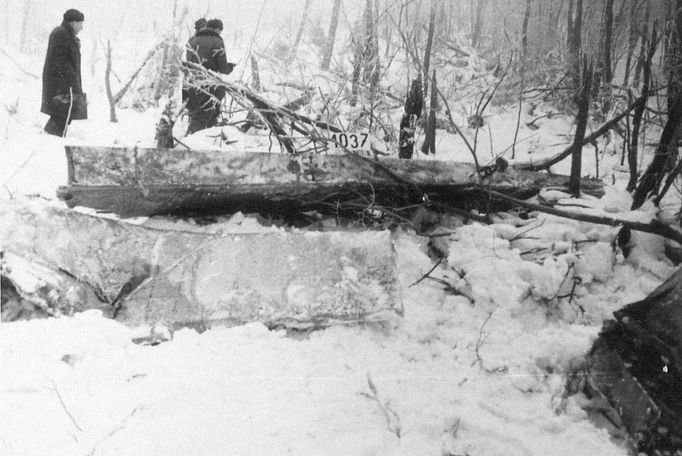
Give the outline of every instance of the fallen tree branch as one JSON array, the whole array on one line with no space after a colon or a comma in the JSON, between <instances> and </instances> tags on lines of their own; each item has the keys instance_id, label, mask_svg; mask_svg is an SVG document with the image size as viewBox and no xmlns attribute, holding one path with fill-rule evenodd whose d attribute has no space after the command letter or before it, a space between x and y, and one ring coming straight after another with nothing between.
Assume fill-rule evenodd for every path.
<instances>
[{"instance_id":1,"label":"fallen tree branch","mask_svg":"<svg viewBox=\"0 0 682 456\"><path fill-rule=\"evenodd\" d=\"M605 216L598 216L565 211L560 210L517 199L507 195L491 190L484 190L492 197L501 199L530 209L568 219L585 222L616 227L622 226L636 231L645 232L662 236L682 244L682 232L662 223L657 220L653 219L649 223L637 222Z\"/></svg>"},{"instance_id":2,"label":"fallen tree branch","mask_svg":"<svg viewBox=\"0 0 682 456\"><path fill-rule=\"evenodd\" d=\"M429 278L431 273L444 261L443 258L440 258L427 273L426 273L419 279L413 283L408 286L408 288L409 288L416 285L420 283L427 278Z\"/></svg>"},{"instance_id":3,"label":"fallen tree branch","mask_svg":"<svg viewBox=\"0 0 682 456\"><path fill-rule=\"evenodd\" d=\"M141 71L156 53L160 49L162 48L167 38L165 37L155 45L148 53L144 60L134 72L130 77L126 83L113 97L113 101L115 104L119 102L128 90Z\"/></svg>"},{"instance_id":4,"label":"fallen tree branch","mask_svg":"<svg viewBox=\"0 0 682 456\"><path fill-rule=\"evenodd\" d=\"M580 145L583 146L588 144L605 134L633 110L642 104L646 102L646 97L639 97L634 102L618 115L602 124L599 128L589 135L584 138ZM552 157L537 163L522 163L514 165L515 168L531 171L535 171L546 170L557 163L572 155L573 151L577 144L572 144L568 148Z\"/></svg>"},{"instance_id":5,"label":"fallen tree branch","mask_svg":"<svg viewBox=\"0 0 682 456\"><path fill-rule=\"evenodd\" d=\"M52 380L51 382L53 386L53 388L65 412L71 421L74 426L81 432L85 432L84 431L79 425L76 421L66 405L57 387L56 383Z\"/></svg>"},{"instance_id":6,"label":"fallen tree branch","mask_svg":"<svg viewBox=\"0 0 682 456\"><path fill-rule=\"evenodd\" d=\"M483 361L480 355L480 349L484 342L487 336L483 332L485 327L493 315L494 311L490 311L479 329L479 333L477 341L475 347L475 351L476 359L471 365L472 367L478 363L482 366Z\"/></svg>"},{"instance_id":7,"label":"fallen tree branch","mask_svg":"<svg viewBox=\"0 0 682 456\"><path fill-rule=\"evenodd\" d=\"M365 397L376 402L385 417L388 430L394 434L399 438L401 437L402 427L401 428L400 416L390 407L390 400L382 401L379 396L378 390L373 381L369 372L368 371L367 377L368 383L371 393L372 394L362 393Z\"/></svg>"}]
</instances>

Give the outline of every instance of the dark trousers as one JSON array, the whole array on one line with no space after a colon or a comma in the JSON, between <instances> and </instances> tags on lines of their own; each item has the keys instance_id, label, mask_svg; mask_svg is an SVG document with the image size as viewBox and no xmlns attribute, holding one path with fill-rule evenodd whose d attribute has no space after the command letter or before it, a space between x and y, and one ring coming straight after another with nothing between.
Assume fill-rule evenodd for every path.
<instances>
[{"instance_id":1,"label":"dark trousers","mask_svg":"<svg viewBox=\"0 0 682 456\"><path fill-rule=\"evenodd\" d=\"M187 134L191 134L200 130L212 127L218 124L218 120L221 110L221 105L215 98L221 99L224 93L214 93L210 95L196 88L190 88L183 92L183 97L186 101L186 105L189 117L189 124Z\"/></svg>"},{"instance_id":2,"label":"dark trousers","mask_svg":"<svg viewBox=\"0 0 682 456\"><path fill-rule=\"evenodd\" d=\"M51 116L44 128L44 131L52 135L59 136L63 136L66 125L66 118L55 116Z\"/></svg>"}]
</instances>

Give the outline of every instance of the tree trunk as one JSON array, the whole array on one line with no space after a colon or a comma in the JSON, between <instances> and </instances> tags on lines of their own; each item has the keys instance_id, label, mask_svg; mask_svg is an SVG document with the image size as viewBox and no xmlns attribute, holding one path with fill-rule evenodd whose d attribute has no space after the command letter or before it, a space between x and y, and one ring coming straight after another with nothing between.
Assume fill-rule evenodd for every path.
<instances>
[{"instance_id":1,"label":"tree trunk","mask_svg":"<svg viewBox=\"0 0 682 456\"><path fill-rule=\"evenodd\" d=\"M428 97L428 91L429 89L428 82L430 70L430 62L432 51L435 25L436 7L436 0L431 0L428 33L426 47L424 52L423 73L424 82L423 92L424 98Z\"/></svg>"},{"instance_id":2,"label":"tree trunk","mask_svg":"<svg viewBox=\"0 0 682 456\"><path fill-rule=\"evenodd\" d=\"M640 53L640 57L637 59L634 78L633 86L639 86L642 73L646 58L647 41L647 37L649 33L648 29L650 16L651 6L649 0L645 0L646 5L645 10L644 20L642 24Z\"/></svg>"},{"instance_id":3,"label":"tree trunk","mask_svg":"<svg viewBox=\"0 0 682 456\"><path fill-rule=\"evenodd\" d=\"M574 23L573 18L574 20L574 0L569 0L567 15L567 26L566 43L566 47L568 58L572 58L571 52L572 48L572 44Z\"/></svg>"},{"instance_id":4,"label":"tree trunk","mask_svg":"<svg viewBox=\"0 0 682 456\"><path fill-rule=\"evenodd\" d=\"M478 0L476 11L475 19L472 36L472 47L478 47L481 43L481 39L483 27L483 14L487 5L487 0Z\"/></svg>"},{"instance_id":5,"label":"tree trunk","mask_svg":"<svg viewBox=\"0 0 682 456\"><path fill-rule=\"evenodd\" d=\"M174 110L175 102L173 98L170 98L167 102L156 128L156 147L159 149L172 149L175 145L175 140L173 136L173 129L175 121L174 116Z\"/></svg>"},{"instance_id":6,"label":"tree trunk","mask_svg":"<svg viewBox=\"0 0 682 456\"><path fill-rule=\"evenodd\" d=\"M425 140L421 149L422 153L427 155L430 153L435 155L436 151L435 147L436 133L437 88L436 81L436 70L433 70L432 83L431 88L432 86L429 108L427 123L426 122Z\"/></svg>"},{"instance_id":7,"label":"tree trunk","mask_svg":"<svg viewBox=\"0 0 682 456\"><path fill-rule=\"evenodd\" d=\"M624 86L628 86L631 71L632 61L638 38L638 27L637 22L638 12L638 8L637 8L639 0L632 0L630 11L630 14L628 30L628 42L623 84Z\"/></svg>"},{"instance_id":8,"label":"tree trunk","mask_svg":"<svg viewBox=\"0 0 682 456\"><path fill-rule=\"evenodd\" d=\"M293 53L297 53L296 52L299 45L307 22L312 0L306 0L301 18L295 39L293 45L292 44Z\"/></svg>"},{"instance_id":9,"label":"tree trunk","mask_svg":"<svg viewBox=\"0 0 682 456\"><path fill-rule=\"evenodd\" d=\"M628 162L630 173L630 177L627 187L627 191L631 192L635 189L638 177L638 165L637 161L638 153L639 133L643 116L646 108L646 102L636 108L633 115L633 119L630 146L628 150ZM643 63L643 83L641 91L641 97L648 99L650 88L651 71L653 56L655 52L657 44L657 38L656 23L654 25L648 48L644 45L645 54L639 57Z\"/></svg>"},{"instance_id":10,"label":"tree trunk","mask_svg":"<svg viewBox=\"0 0 682 456\"><path fill-rule=\"evenodd\" d=\"M522 27L522 66L525 66L526 56L527 58L528 36L528 28L531 10L531 0L526 0L526 5Z\"/></svg>"},{"instance_id":11,"label":"tree trunk","mask_svg":"<svg viewBox=\"0 0 682 456\"><path fill-rule=\"evenodd\" d=\"M581 53L582 33L583 0L576 0L574 15L572 20L571 31L569 38L569 46L567 62L569 66L568 73L572 81L577 95L580 90L581 85L580 58Z\"/></svg>"},{"instance_id":12,"label":"tree trunk","mask_svg":"<svg viewBox=\"0 0 682 456\"><path fill-rule=\"evenodd\" d=\"M604 46L602 50L603 56L601 60L602 70L601 72L604 84L611 84L613 76L612 75L612 64L611 60L612 48L613 20L613 10L614 0L605 0L604 27L604 41L603 39Z\"/></svg>"},{"instance_id":13,"label":"tree trunk","mask_svg":"<svg viewBox=\"0 0 682 456\"><path fill-rule=\"evenodd\" d=\"M341 0L334 0L332 15L330 21L329 32L327 37L326 48L323 57L321 65L322 70L329 70L333 53L334 43L339 20Z\"/></svg>"},{"instance_id":14,"label":"tree trunk","mask_svg":"<svg viewBox=\"0 0 682 456\"><path fill-rule=\"evenodd\" d=\"M423 105L422 80L418 78L412 81L411 87L407 97L400 124L399 143L398 157L402 159L408 159L412 158L414 146L416 123L422 112Z\"/></svg>"},{"instance_id":15,"label":"tree trunk","mask_svg":"<svg viewBox=\"0 0 682 456\"><path fill-rule=\"evenodd\" d=\"M622 112L604 123L598 128L583 140L583 146L597 139L608 132L618 124L622 119L627 117L629 113L642 104L646 104L647 100L643 97L639 97ZM536 163L520 163L515 165L517 168L536 171L543 170L547 170L552 166L570 156L573 150L572 144L568 148L554 156Z\"/></svg>"},{"instance_id":16,"label":"tree trunk","mask_svg":"<svg viewBox=\"0 0 682 456\"><path fill-rule=\"evenodd\" d=\"M363 31L361 37L353 39L354 45L354 53L353 72L351 78L351 98L349 103L351 107L356 106L361 85L369 85L372 98L378 82L379 74L379 57L378 42L376 34L375 23L373 19L373 0L365 0L365 9L363 15Z\"/></svg>"},{"instance_id":17,"label":"tree trunk","mask_svg":"<svg viewBox=\"0 0 682 456\"><path fill-rule=\"evenodd\" d=\"M657 193L663 178L673 165L677 154L677 133L682 122L682 90L669 90L668 99L668 118L661 134L661 138L657 146L654 158L641 179L634 193L632 209L636 209L642 206L648 197ZM679 87L680 81L675 79L678 77L675 72L670 72L669 86L675 86ZM655 50L656 24L654 24L649 55L653 55ZM680 47L674 50L679 52ZM645 78L648 76L645 71Z\"/></svg>"},{"instance_id":18,"label":"tree trunk","mask_svg":"<svg viewBox=\"0 0 682 456\"><path fill-rule=\"evenodd\" d=\"M672 27L670 45L666 57L668 69L668 79L669 83L668 90L668 109L670 110L672 102L676 99L678 93L682 88L682 0L677 0L676 5L675 26Z\"/></svg>"},{"instance_id":19,"label":"tree trunk","mask_svg":"<svg viewBox=\"0 0 682 456\"><path fill-rule=\"evenodd\" d=\"M576 198L580 197L581 168L582 158L582 146L585 135L589 113L590 95L592 85L593 69L593 63L584 58L583 61L583 70L581 73L582 82L578 100L578 113L576 117L576 131L573 146L569 191Z\"/></svg>"},{"instance_id":20,"label":"tree trunk","mask_svg":"<svg viewBox=\"0 0 682 456\"><path fill-rule=\"evenodd\" d=\"M262 89L260 78L258 63L253 53L250 57L251 67L252 81L251 85L252 89L256 92L260 92Z\"/></svg>"},{"instance_id":21,"label":"tree trunk","mask_svg":"<svg viewBox=\"0 0 682 456\"><path fill-rule=\"evenodd\" d=\"M111 89L111 83L110 81L112 69L111 68L112 64L111 57L111 49L110 40L107 40L107 60L105 72L105 87L110 110L110 122L115 123L117 122L116 110L115 108L116 102Z\"/></svg>"}]
</instances>

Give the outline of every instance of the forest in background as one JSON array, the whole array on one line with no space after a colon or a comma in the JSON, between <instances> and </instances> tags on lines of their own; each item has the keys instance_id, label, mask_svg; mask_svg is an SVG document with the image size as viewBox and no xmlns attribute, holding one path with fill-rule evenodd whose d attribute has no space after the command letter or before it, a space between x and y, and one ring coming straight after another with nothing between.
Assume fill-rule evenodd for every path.
<instances>
[{"instance_id":1,"label":"forest in background","mask_svg":"<svg viewBox=\"0 0 682 456\"><path fill-rule=\"evenodd\" d=\"M171 116L181 115L181 107L166 104L177 91L184 45L198 16L221 17L225 23L224 37L230 58L238 60L238 78L254 92L265 93L275 104L344 129L367 128L386 143L386 153L411 158L415 147L434 154L437 129L462 136L478 167L476 141L491 104L515 109L533 111L538 104L549 103L560 113L575 116L575 135L569 149L547 161L519 165L534 170L543 170L571 156L572 194L579 195L582 147L606 136L611 148L618 147L631 176L627 189L633 192L633 208L640 207L648 197L657 196L657 203L673 183L681 167L676 157L682 102L679 98L682 1L674 0L526 0L490 1L403 0L399 2L376 0L302 0L281 5L274 2L208 1L186 5L182 1L116 2L95 6L90 2L54 2L44 9L34 0L6 0L1 39L5 48L43 58L46 37L65 7L79 7L86 13L86 28L82 37L83 71L93 86L104 87L110 106L111 120L115 122L117 105L142 110L163 105ZM514 160L519 127L510 142L512 152L504 157ZM246 108L253 117L253 104L225 113L229 116ZM647 147L655 153L652 163L643 156ZM654 142L645 142L647 131L660 137ZM404 108L399 124L395 118L396 108ZM588 122L597 128L588 131Z\"/></svg>"}]
</instances>

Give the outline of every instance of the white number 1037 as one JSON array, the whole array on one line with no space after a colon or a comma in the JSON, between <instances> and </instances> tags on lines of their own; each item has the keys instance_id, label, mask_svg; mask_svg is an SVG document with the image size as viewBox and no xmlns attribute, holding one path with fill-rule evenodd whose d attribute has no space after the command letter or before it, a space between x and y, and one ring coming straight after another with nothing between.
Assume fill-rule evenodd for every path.
<instances>
[{"instance_id":1,"label":"white number 1037","mask_svg":"<svg viewBox=\"0 0 682 456\"><path fill-rule=\"evenodd\" d=\"M369 134L365 132L359 133L331 133L330 139L338 145L343 147L349 150L369 150Z\"/></svg>"}]
</instances>

